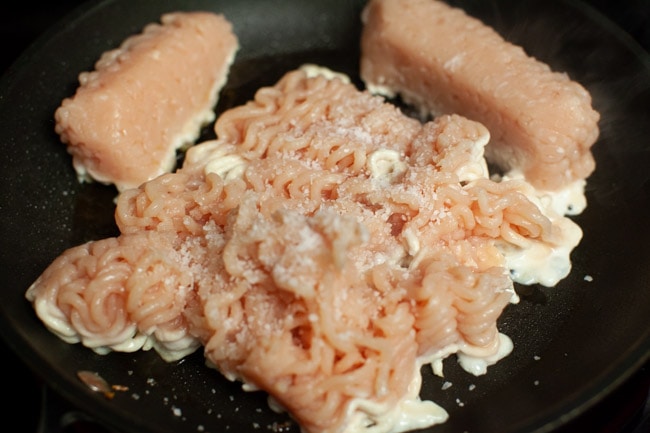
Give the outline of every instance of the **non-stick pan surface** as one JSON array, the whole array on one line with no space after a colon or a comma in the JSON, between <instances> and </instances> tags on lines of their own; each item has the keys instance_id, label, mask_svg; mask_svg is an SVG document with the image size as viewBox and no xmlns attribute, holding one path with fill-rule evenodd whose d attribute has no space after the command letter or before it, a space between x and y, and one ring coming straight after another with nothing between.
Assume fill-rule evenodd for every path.
<instances>
[{"instance_id":1,"label":"non-stick pan surface","mask_svg":"<svg viewBox=\"0 0 650 433\"><path fill-rule=\"evenodd\" d=\"M364 0L168 0L144 1L110 0L83 6L43 37L20 58L0 82L0 133L2 186L0 190L1 248L0 332L13 349L55 391L111 429L123 433L300 431L288 416L270 411L264 393L245 391L205 366L201 351L177 363L166 364L153 352L96 354L80 345L67 345L45 329L24 297L24 291L65 247L118 234L113 219L113 187L78 183L69 156L53 131L53 113L63 98L75 92L78 72L91 69L98 56L168 11L202 9L224 13L233 23L242 46L219 104L219 110L247 101L259 86L273 84L283 73L306 62L319 63L358 78L360 15ZM435 400L451 414L447 423L426 430L434 433L547 433L567 423L603 398L648 360L650 351L650 60L612 25L586 7L574 1L465 0L453 2L497 29L503 36L585 85L593 95L595 108L602 113L601 136L594 149L598 167L587 185L588 208L575 219L584 230L584 239L573 254L574 271L555 288L517 287L522 303L508 307L500 322L500 329L514 340L514 352L479 378L462 371L453 357L446 360L443 379L425 369L422 397ZM79 369L97 372L110 383L129 388L110 399L89 390L76 376ZM445 381L453 386L442 390Z\"/></svg>"}]
</instances>

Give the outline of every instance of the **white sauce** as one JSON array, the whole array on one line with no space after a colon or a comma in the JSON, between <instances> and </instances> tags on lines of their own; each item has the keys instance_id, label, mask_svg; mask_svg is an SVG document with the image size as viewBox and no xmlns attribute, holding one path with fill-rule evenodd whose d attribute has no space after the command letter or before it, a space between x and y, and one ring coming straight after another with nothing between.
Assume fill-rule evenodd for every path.
<instances>
[{"instance_id":1,"label":"white sauce","mask_svg":"<svg viewBox=\"0 0 650 433\"><path fill-rule=\"evenodd\" d=\"M186 153L186 165L204 165L204 174L213 173L218 174L222 179L227 180L238 178L242 178L248 163L244 158L239 155L231 153L229 149L218 140L210 140L192 147Z\"/></svg>"},{"instance_id":2,"label":"white sauce","mask_svg":"<svg viewBox=\"0 0 650 433\"><path fill-rule=\"evenodd\" d=\"M419 399L422 378L420 372L420 363L414 370L414 376L403 399L393 407L363 399L355 399L348 405L347 416L350 421L342 433L399 433L424 428L443 423L448 419L448 414L443 408L431 401Z\"/></svg>"},{"instance_id":3,"label":"white sauce","mask_svg":"<svg viewBox=\"0 0 650 433\"><path fill-rule=\"evenodd\" d=\"M496 352L490 355L483 356L479 353L465 352L461 349L457 355L459 364L461 365L464 370L476 376L487 374L487 367L496 363L511 353L514 347L511 339L504 334L500 333L498 341L499 342L498 347Z\"/></svg>"},{"instance_id":4,"label":"white sauce","mask_svg":"<svg viewBox=\"0 0 650 433\"><path fill-rule=\"evenodd\" d=\"M401 158L400 153L391 149L379 149L369 155L366 162L366 166L370 174L371 178L386 181L388 184L395 180L398 176L406 171L407 165Z\"/></svg>"},{"instance_id":5,"label":"white sauce","mask_svg":"<svg viewBox=\"0 0 650 433\"><path fill-rule=\"evenodd\" d=\"M431 365L433 373L440 377L444 377L443 366L443 361L452 354L456 354L459 363L464 370L476 376L482 375L487 372L487 367L496 363L510 354L514 347L512 340L505 334L499 332L498 337L491 345L484 347L478 347L465 344L452 344L435 353L421 358L422 363Z\"/></svg>"},{"instance_id":6,"label":"white sauce","mask_svg":"<svg viewBox=\"0 0 650 433\"><path fill-rule=\"evenodd\" d=\"M540 203L542 207L560 216L569 215L577 215L583 212L587 204L585 193L586 180L577 180L558 191L551 191L534 189L534 195ZM514 169L503 175L502 180L525 180L524 176L520 169Z\"/></svg>"},{"instance_id":7,"label":"white sauce","mask_svg":"<svg viewBox=\"0 0 650 433\"><path fill-rule=\"evenodd\" d=\"M383 96L387 98L392 98L396 97L396 92L392 90L389 86L373 83L366 83L366 87L368 91L372 94L378 94ZM380 78L379 81L385 81Z\"/></svg>"},{"instance_id":8,"label":"white sauce","mask_svg":"<svg viewBox=\"0 0 650 433\"><path fill-rule=\"evenodd\" d=\"M351 82L350 78L346 74L334 71L328 68L313 64L304 64L299 68L306 74L308 78L312 78L316 77L321 76L329 80L336 78L341 79L345 83L349 83Z\"/></svg>"},{"instance_id":9,"label":"white sauce","mask_svg":"<svg viewBox=\"0 0 650 433\"><path fill-rule=\"evenodd\" d=\"M458 177L460 182L466 182L489 177L488 165L484 156L485 147L488 143L490 139L489 131L484 127L484 131L475 141L467 140L457 145L462 146L469 155L469 161L465 164L457 168L455 172Z\"/></svg>"},{"instance_id":10,"label":"white sauce","mask_svg":"<svg viewBox=\"0 0 650 433\"><path fill-rule=\"evenodd\" d=\"M577 181L560 191L554 192L537 190L525 181L520 171L514 170L503 176L502 181L513 180L521 182L521 192L527 196L553 223L555 232L553 240L545 242L541 240L528 239L523 245L515 245L500 241L497 246L506 259L506 265L510 270L512 280L523 285L540 284L547 287L554 286L569 274L572 267L570 254L582 239L583 233L580 227L565 215L581 213L586 205L586 198L584 194L585 181Z\"/></svg>"},{"instance_id":11,"label":"white sauce","mask_svg":"<svg viewBox=\"0 0 650 433\"><path fill-rule=\"evenodd\" d=\"M553 287L570 273L572 266L570 255L572 251L582 238L582 231L579 226L566 218L556 221L561 230L561 241L557 244L552 244L541 241L531 241L527 247L520 247L502 242L498 243L497 246L506 259L506 265L511 271L511 277L513 281L525 285L540 284L547 287Z\"/></svg>"}]
</instances>

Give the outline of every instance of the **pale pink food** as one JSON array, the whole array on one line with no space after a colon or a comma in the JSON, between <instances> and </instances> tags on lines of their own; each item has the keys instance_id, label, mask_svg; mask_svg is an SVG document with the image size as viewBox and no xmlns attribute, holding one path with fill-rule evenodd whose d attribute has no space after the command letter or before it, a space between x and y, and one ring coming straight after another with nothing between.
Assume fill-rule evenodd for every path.
<instances>
[{"instance_id":1,"label":"pale pink food","mask_svg":"<svg viewBox=\"0 0 650 433\"><path fill-rule=\"evenodd\" d=\"M266 390L276 403L290 413L305 433L334 433L364 431L404 431L443 422L448 414L432 403L419 400L420 366L457 352L489 361L503 355L504 341L497 328L497 320L515 293L499 245L539 242L553 244L560 228L523 194L520 180L495 182L486 177L481 153L489 134L483 125L457 115L442 116L424 124L403 114L397 108L343 80L300 70L290 71L275 85L259 89L252 101L222 113L214 125L217 138L189 148L181 168L119 194L115 216L121 235L84 244L62 252L25 293L46 326L70 344L79 342L102 353L154 348L168 361L177 360L203 345L206 359L227 378L248 383L248 389Z\"/></svg>"},{"instance_id":2,"label":"pale pink food","mask_svg":"<svg viewBox=\"0 0 650 433\"><path fill-rule=\"evenodd\" d=\"M124 40L119 48L103 53L92 72L84 72L79 75L79 85L74 96L65 99L55 113L56 131L72 156L74 167L81 180L92 180L114 185L120 190L136 187L144 182L173 169L175 162L176 150L192 142L199 136L201 127L215 119L214 108L220 90L224 85L238 46L238 41L230 22L221 15L208 12L174 12L163 15L160 23L150 23L143 31Z\"/></svg>"},{"instance_id":3,"label":"pale pink food","mask_svg":"<svg viewBox=\"0 0 650 433\"><path fill-rule=\"evenodd\" d=\"M370 90L390 96L401 95L406 102L414 104L424 112L433 114L456 113L483 123L491 132L491 141L486 150L486 157L506 170L518 168L535 187L547 190L558 190L573 182L586 179L596 167L591 148L599 136L599 113L593 109L590 94L584 87L563 73L552 71L548 65L530 56L520 47L507 41L492 28L459 9L437 0L371 0L363 13L361 76Z\"/></svg>"}]
</instances>

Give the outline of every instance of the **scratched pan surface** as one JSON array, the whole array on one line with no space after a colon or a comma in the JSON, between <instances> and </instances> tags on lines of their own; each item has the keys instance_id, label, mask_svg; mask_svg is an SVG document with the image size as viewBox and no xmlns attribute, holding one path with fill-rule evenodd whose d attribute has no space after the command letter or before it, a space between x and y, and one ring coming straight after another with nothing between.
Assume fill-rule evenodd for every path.
<instances>
[{"instance_id":1,"label":"scratched pan surface","mask_svg":"<svg viewBox=\"0 0 650 433\"><path fill-rule=\"evenodd\" d=\"M78 72L91 69L98 56L167 11L201 9L222 12L233 22L242 47L220 100L219 110L247 101L259 86L273 84L283 73L305 62L319 63L349 74L357 80L361 0L277 0L243 1L175 0L134 2L114 0L84 5L29 48L0 83L0 132L2 188L0 194L1 240L0 331L12 348L58 394L113 431L127 433L300 431L287 416L270 411L264 393L246 392L204 365L201 351L178 363L164 363L153 351L100 356L80 346L66 344L45 330L24 298L25 289L64 248L117 234L112 215L114 191L111 187L77 183L69 157L53 131L53 113L62 99L74 92ZM574 272L555 288L517 287L522 303L508 308L500 321L500 328L514 340L514 352L479 378L463 372L452 357L445 361L445 378L435 377L425 368L422 396L436 401L450 413L449 422L426 430L432 432L529 433L554 431L602 399L648 360L650 348L649 324L650 206L650 64L613 26L585 7L572 1L465 0L453 2L491 25L532 54L579 80L592 92L595 107L602 113L602 135L594 150L598 167L587 186L588 209L575 219L584 229L584 239L573 255ZM77 380L77 370L95 370L110 383L129 387L109 401ZM440 390L445 380L453 387Z\"/></svg>"}]
</instances>

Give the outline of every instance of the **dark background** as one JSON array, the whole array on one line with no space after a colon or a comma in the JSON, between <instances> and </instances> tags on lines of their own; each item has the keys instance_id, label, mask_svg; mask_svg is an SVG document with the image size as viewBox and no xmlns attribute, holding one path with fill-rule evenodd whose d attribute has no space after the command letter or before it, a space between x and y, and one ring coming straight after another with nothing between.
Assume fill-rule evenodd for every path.
<instances>
[{"instance_id":1,"label":"dark background","mask_svg":"<svg viewBox=\"0 0 650 433\"><path fill-rule=\"evenodd\" d=\"M5 7L1 15L0 35L3 42L0 53L0 71L4 71L31 42L72 9L83 3L89 2L89 0L71 0L31 1L30 0L12 3L13 12L9 13ZM650 51L650 0L583 0L591 5L629 33L646 51Z\"/></svg>"},{"instance_id":2,"label":"dark background","mask_svg":"<svg viewBox=\"0 0 650 433\"><path fill-rule=\"evenodd\" d=\"M43 0L41 1L24 1L13 4L11 14L6 7L0 15L0 36L3 42L0 48L0 73L4 73L26 48L48 29L73 9L90 0ZM648 392L649 374L647 366L641 370L611 396L584 416L566 428L566 433L650 433L650 426L646 426L644 430L637 431L640 416ZM1 413L5 415L6 421L22 425L16 430L24 433L37 432L43 386L1 340L0 343L0 354L6 374L18 380L18 385L5 386L5 397L9 397L9 403L3 403ZM634 41L646 52L650 52L650 0L584 0L625 30ZM65 432L99 432L104 431L91 425L78 424L67 428ZM23 414L20 420L15 420L16 414Z\"/></svg>"}]
</instances>

